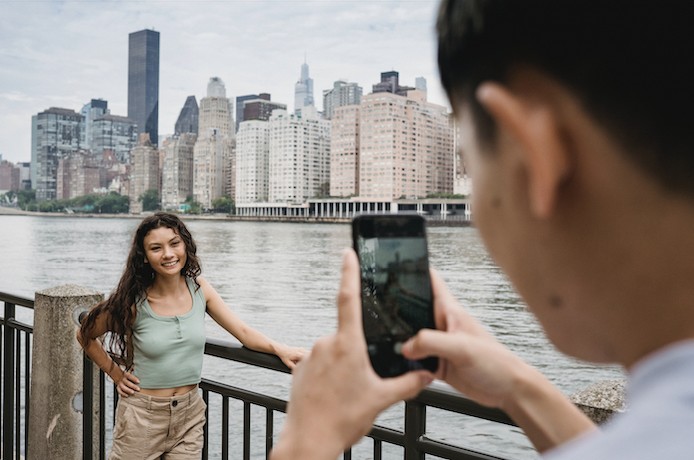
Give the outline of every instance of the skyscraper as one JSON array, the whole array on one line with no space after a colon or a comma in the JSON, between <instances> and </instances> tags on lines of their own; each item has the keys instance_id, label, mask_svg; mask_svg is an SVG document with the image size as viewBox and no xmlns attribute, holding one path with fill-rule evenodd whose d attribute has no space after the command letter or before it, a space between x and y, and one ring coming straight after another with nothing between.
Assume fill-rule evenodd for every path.
<instances>
[{"instance_id":1,"label":"skyscraper","mask_svg":"<svg viewBox=\"0 0 694 460\"><path fill-rule=\"evenodd\" d=\"M160 36L159 32L147 29L129 34L128 86L128 117L136 122L140 133L149 133L149 138L153 145L158 145L158 107L159 85L159 56Z\"/></svg>"},{"instance_id":2,"label":"skyscraper","mask_svg":"<svg viewBox=\"0 0 694 460\"><path fill-rule=\"evenodd\" d=\"M80 149L80 131L83 121L82 115L70 109L52 107L32 117L32 155L31 182L36 192L36 199L39 201L57 199L57 173L58 163L60 159Z\"/></svg>"},{"instance_id":3,"label":"skyscraper","mask_svg":"<svg viewBox=\"0 0 694 460\"><path fill-rule=\"evenodd\" d=\"M296 82L295 87L295 112L297 115L303 107L314 106L313 89L313 79L309 77L309 69L308 65L305 61L301 67L301 73L299 81Z\"/></svg>"},{"instance_id":4,"label":"skyscraper","mask_svg":"<svg viewBox=\"0 0 694 460\"><path fill-rule=\"evenodd\" d=\"M323 114L326 119L332 119L335 108L348 105L358 105L361 100L363 89L356 83L343 80L339 80L334 82L333 88L330 90L325 90L323 93Z\"/></svg>"},{"instance_id":5,"label":"skyscraper","mask_svg":"<svg viewBox=\"0 0 694 460\"><path fill-rule=\"evenodd\" d=\"M448 111L445 107L427 102L424 93L418 90L411 90L403 97L389 91L375 92L363 97L360 106L347 106L336 109L332 121L331 166L331 195L345 197L357 194L360 198L370 200L383 200L423 198L436 193L453 193L453 168L454 146L453 129ZM398 87L395 81L393 87Z\"/></svg>"},{"instance_id":6,"label":"skyscraper","mask_svg":"<svg viewBox=\"0 0 694 460\"><path fill-rule=\"evenodd\" d=\"M130 212L137 215L143 211L143 203L140 199L146 191L155 190L158 194L160 190L159 151L153 146L146 133L140 134L138 144L131 152L131 169L129 190L130 208Z\"/></svg>"},{"instance_id":7,"label":"skyscraper","mask_svg":"<svg viewBox=\"0 0 694 460\"><path fill-rule=\"evenodd\" d=\"M321 119L318 115L314 107L305 107L297 115L281 110L274 110L269 122L270 131L269 160L269 201L296 204L304 203L308 198L328 195L330 174L330 121Z\"/></svg>"},{"instance_id":8,"label":"skyscraper","mask_svg":"<svg viewBox=\"0 0 694 460\"><path fill-rule=\"evenodd\" d=\"M92 152L97 153L93 143L93 122L102 116L109 113L108 102L101 99L92 99L91 101L83 106L80 112L83 117L83 128L80 133L81 137L80 143L82 148L90 149Z\"/></svg>"},{"instance_id":9,"label":"skyscraper","mask_svg":"<svg viewBox=\"0 0 694 460\"><path fill-rule=\"evenodd\" d=\"M193 166L194 146L198 134L183 132L165 140L162 147L163 154L162 179L162 192L161 196L162 208L168 210L177 210L181 204L185 202L187 197L193 194Z\"/></svg>"},{"instance_id":10,"label":"skyscraper","mask_svg":"<svg viewBox=\"0 0 694 460\"><path fill-rule=\"evenodd\" d=\"M373 85L372 88L373 93L387 92L403 96L407 96L407 92L416 89L413 87L401 86L399 82L399 72L394 71L381 72L381 81L378 83Z\"/></svg>"},{"instance_id":11,"label":"skyscraper","mask_svg":"<svg viewBox=\"0 0 694 460\"><path fill-rule=\"evenodd\" d=\"M177 135L185 133L192 133L197 135L199 122L199 110L195 95L191 96L188 96L175 124L175 134Z\"/></svg>"},{"instance_id":12,"label":"skyscraper","mask_svg":"<svg viewBox=\"0 0 694 460\"><path fill-rule=\"evenodd\" d=\"M211 208L213 200L225 196L234 197L235 191L234 131L233 104L226 96L226 90L223 82L219 77L214 77L209 80L207 91L207 96L200 101L198 135L194 150L193 192L195 199L205 208Z\"/></svg>"}]
</instances>

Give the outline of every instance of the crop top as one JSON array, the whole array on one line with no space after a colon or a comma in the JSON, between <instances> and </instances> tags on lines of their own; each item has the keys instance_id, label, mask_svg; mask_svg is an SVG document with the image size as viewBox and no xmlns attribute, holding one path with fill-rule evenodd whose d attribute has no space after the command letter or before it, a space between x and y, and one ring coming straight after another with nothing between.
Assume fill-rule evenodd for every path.
<instances>
[{"instance_id":1,"label":"crop top","mask_svg":"<svg viewBox=\"0 0 694 460\"><path fill-rule=\"evenodd\" d=\"M206 338L204 323L206 308L206 302L202 291L191 278L185 278L193 301L191 310L182 315L161 316L154 313L146 298L137 304L137 313L133 328L133 361L134 373L139 379L141 388L151 389L176 387L199 383L201 379L203 357Z\"/></svg>"}]
</instances>

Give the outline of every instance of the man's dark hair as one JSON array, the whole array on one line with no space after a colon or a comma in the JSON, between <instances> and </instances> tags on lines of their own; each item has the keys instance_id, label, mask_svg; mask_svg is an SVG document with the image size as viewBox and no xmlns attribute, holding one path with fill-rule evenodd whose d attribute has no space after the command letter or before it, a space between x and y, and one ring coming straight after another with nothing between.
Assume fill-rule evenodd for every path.
<instances>
[{"instance_id":1,"label":"man's dark hair","mask_svg":"<svg viewBox=\"0 0 694 460\"><path fill-rule=\"evenodd\" d=\"M586 109L624 149L632 160L669 190L694 195L694 111L694 5L685 0L442 0L437 26L439 42L438 59L442 83L454 108L463 101L470 107L481 143L493 142L495 129L493 121L473 96L480 83L491 80L504 83L514 66L528 66L546 73L575 94Z\"/></svg>"}]
</instances>

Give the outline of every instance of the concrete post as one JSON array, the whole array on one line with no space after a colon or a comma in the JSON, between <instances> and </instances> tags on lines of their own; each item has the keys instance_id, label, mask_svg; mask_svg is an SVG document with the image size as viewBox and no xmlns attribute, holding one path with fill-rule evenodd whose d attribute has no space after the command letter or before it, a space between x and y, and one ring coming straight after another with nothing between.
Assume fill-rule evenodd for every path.
<instances>
[{"instance_id":1,"label":"concrete post","mask_svg":"<svg viewBox=\"0 0 694 460\"><path fill-rule=\"evenodd\" d=\"M601 424L605 422L615 414L626 410L626 403L625 399L626 387L626 381L622 379L620 380L611 380L599 381L590 385L586 388L571 395L570 398L572 402L597 424Z\"/></svg>"},{"instance_id":2,"label":"concrete post","mask_svg":"<svg viewBox=\"0 0 694 460\"><path fill-rule=\"evenodd\" d=\"M64 285L39 292L35 295L31 390L30 398L29 439L28 460L37 460L65 458L76 459L83 457L83 353L76 339L80 313L89 309L103 298L103 294L76 285ZM94 407L93 432L98 437L99 429L98 408ZM94 458L98 458L98 441L94 443ZM96 368L94 377L99 373Z\"/></svg>"}]
</instances>

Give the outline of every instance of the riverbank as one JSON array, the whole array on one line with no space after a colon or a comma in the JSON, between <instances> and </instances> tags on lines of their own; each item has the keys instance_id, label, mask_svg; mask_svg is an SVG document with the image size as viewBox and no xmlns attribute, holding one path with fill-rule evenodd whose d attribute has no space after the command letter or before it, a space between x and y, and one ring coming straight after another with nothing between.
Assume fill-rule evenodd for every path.
<instances>
[{"instance_id":1,"label":"riverbank","mask_svg":"<svg viewBox=\"0 0 694 460\"><path fill-rule=\"evenodd\" d=\"M239 216L220 213L213 214L186 214L181 216L186 220L205 220L228 221L305 223L327 223L344 224L351 223L351 217L316 217L312 216L308 217L300 216ZM112 214L90 213L64 213L44 212L26 211L16 208L0 206L0 216L5 215L22 215L42 217L54 217L58 218L62 217L79 218L122 218L140 219L152 213L132 214ZM472 222L468 220L458 219L427 219L427 226L465 227L472 226Z\"/></svg>"}]
</instances>

